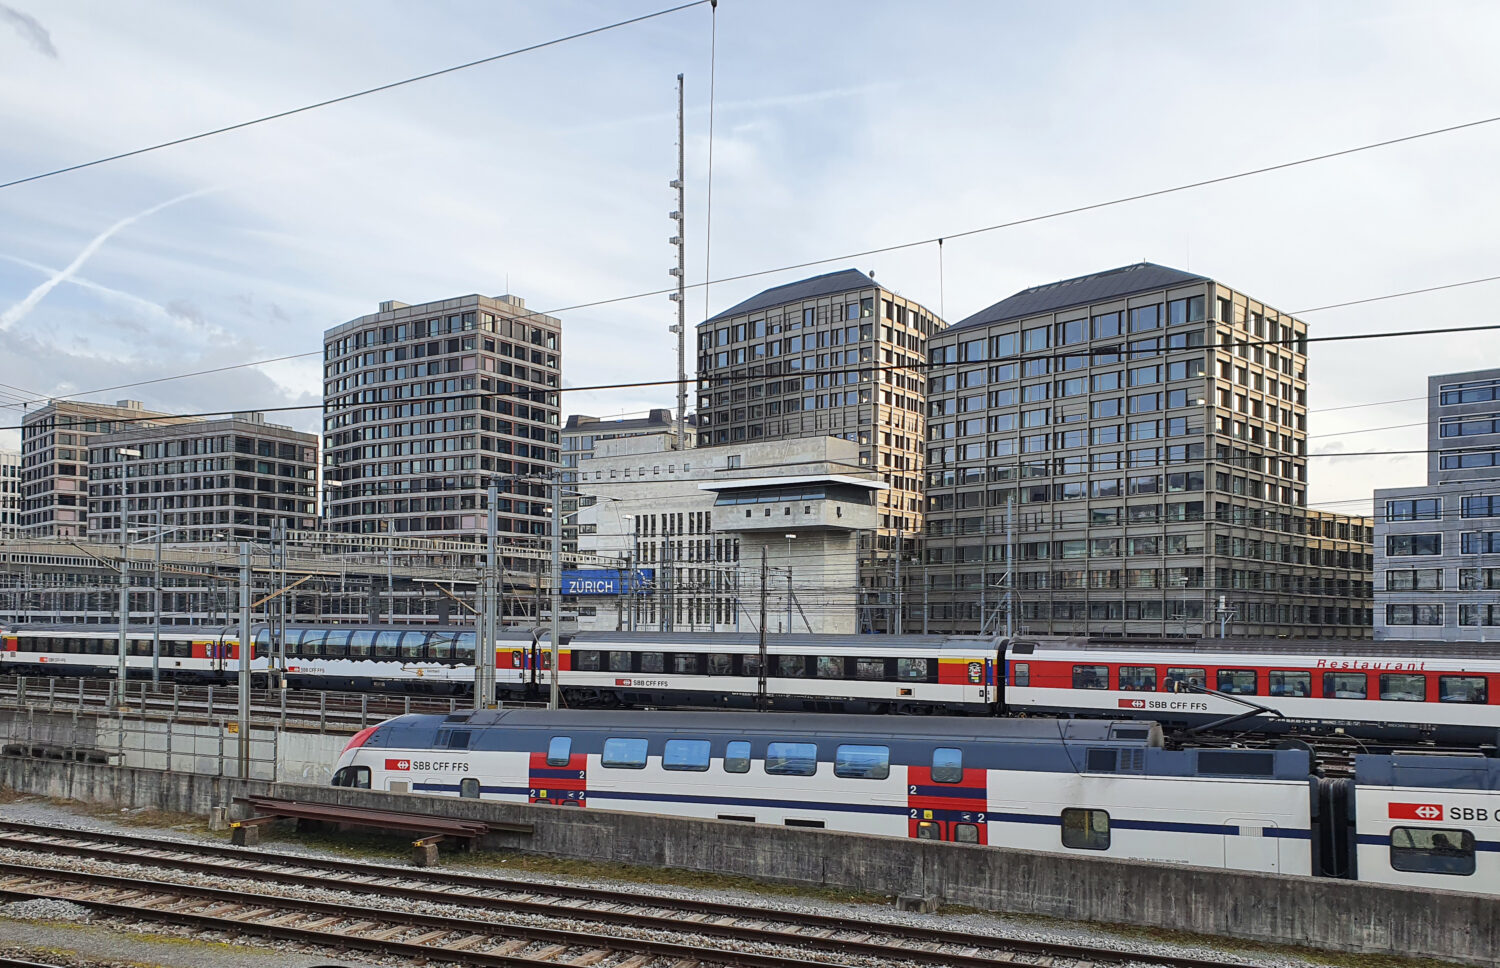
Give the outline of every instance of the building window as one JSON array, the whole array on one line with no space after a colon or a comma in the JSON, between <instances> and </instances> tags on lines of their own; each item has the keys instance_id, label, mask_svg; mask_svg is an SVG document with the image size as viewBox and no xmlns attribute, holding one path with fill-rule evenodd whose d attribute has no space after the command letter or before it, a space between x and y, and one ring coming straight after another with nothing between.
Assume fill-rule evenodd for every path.
<instances>
[{"instance_id":1,"label":"building window","mask_svg":"<svg viewBox=\"0 0 1500 968\"><path fill-rule=\"evenodd\" d=\"M1500 532L1464 532L1461 536L1461 554L1491 554L1500 552Z\"/></svg>"},{"instance_id":2,"label":"building window","mask_svg":"<svg viewBox=\"0 0 1500 968\"><path fill-rule=\"evenodd\" d=\"M1387 502L1386 515L1387 521L1440 520L1442 515L1442 499L1434 498L1432 499L1415 499L1393 500Z\"/></svg>"},{"instance_id":3,"label":"building window","mask_svg":"<svg viewBox=\"0 0 1500 968\"><path fill-rule=\"evenodd\" d=\"M1413 534L1387 535L1386 544L1386 554L1391 557L1440 555L1442 551L1442 536L1439 532L1427 534Z\"/></svg>"},{"instance_id":4,"label":"building window","mask_svg":"<svg viewBox=\"0 0 1500 968\"><path fill-rule=\"evenodd\" d=\"M1423 626L1435 627L1443 625L1443 606L1439 604L1418 604L1403 603L1399 604L1386 604L1386 625L1391 626Z\"/></svg>"},{"instance_id":5,"label":"building window","mask_svg":"<svg viewBox=\"0 0 1500 968\"><path fill-rule=\"evenodd\" d=\"M1385 590L1390 591L1428 591L1441 590L1443 569L1399 569L1387 570L1385 574Z\"/></svg>"}]
</instances>

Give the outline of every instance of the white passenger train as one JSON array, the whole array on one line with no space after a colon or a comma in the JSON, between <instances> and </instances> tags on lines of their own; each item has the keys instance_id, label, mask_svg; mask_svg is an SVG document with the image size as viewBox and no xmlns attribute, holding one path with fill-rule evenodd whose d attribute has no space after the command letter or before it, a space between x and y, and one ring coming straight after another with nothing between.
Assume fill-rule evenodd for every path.
<instances>
[{"instance_id":1,"label":"white passenger train","mask_svg":"<svg viewBox=\"0 0 1500 968\"><path fill-rule=\"evenodd\" d=\"M1500 894L1500 834L1493 821L1500 799L1500 763L1481 757L1362 757L1355 781L1312 778L1307 752L1296 750L1166 750L1156 724L1091 720L922 720L768 713L736 721L711 713L631 714L505 710L447 716L402 716L354 736L338 762L333 784L390 791L632 811L1167 862L1232 869L1339 877ZM1422 823L1397 822L1428 802L1441 806L1441 816L1413 813Z\"/></svg>"}]
</instances>

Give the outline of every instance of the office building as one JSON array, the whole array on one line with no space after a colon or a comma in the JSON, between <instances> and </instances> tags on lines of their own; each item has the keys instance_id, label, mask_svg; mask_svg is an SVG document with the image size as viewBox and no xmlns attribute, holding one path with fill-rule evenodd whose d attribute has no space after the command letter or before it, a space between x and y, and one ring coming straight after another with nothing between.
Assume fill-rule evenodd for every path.
<instances>
[{"instance_id":1,"label":"office building","mask_svg":"<svg viewBox=\"0 0 1500 968\"><path fill-rule=\"evenodd\" d=\"M290 531L315 528L315 478L318 466L318 437L266 422L260 413L247 413L224 419L200 420L156 426L133 426L93 437L89 440L88 532L93 540L113 544L121 541L122 520L136 539L150 538L160 527L164 543L270 541L274 525Z\"/></svg>"},{"instance_id":2,"label":"office building","mask_svg":"<svg viewBox=\"0 0 1500 968\"><path fill-rule=\"evenodd\" d=\"M21 533L29 538L86 538L90 442L99 434L138 427L180 422L185 419L145 410L140 402L126 399L112 405L57 399L22 418Z\"/></svg>"},{"instance_id":3,"label":"office building","mask_svg":"<svg viewBox=\"0 0 1500 968\"><path fill-rule=\"evenodd\" d=\"M1481 642L1500 637L1500 368L1431 376L1428 380L1428 469L1426 485L1375 490L1376 547L1375 638Z\"/></svg>"},{"instance_id":4,"label":"office building","mask_svg":"<svg viewBox=\"0 0 1500 968\"><path fill-rule=\"evenodd\" d=\"M1371 622L1371 521L1307 509L1307 364L1305 323L1212 279L1147 262L1024 290L938 333L929 343L925 546L923 564L913 577L931 596L926 618L932 631L964 632L1007 627L1041 633L1164 636L1226 634L1327 639L1369 637Z\"/></svg>"},{"instance_id":5,"label":"office building","mask_svg":"<svg viewBox=\"0 0 1500 968\"><path fill-rule=\"evenodd\" d=\"M860 581L869 596L892 602L895 559L921 533L923 518L922 485L925 425L927 344L946 324L921 305L877 284L869 274L847 269L768 289L698 324L698 440L700 447L834 435L857 444L859 465L876 471L888 488L877 495L875 528L860 541L864 557ZM869 613L879 621L870 631L892 631L885 625L887 610Z\"/></svg>"},{"instance_id":6,"label":"office building","mask_svg":"<svg viewBox=\"0 0 1500 968\"><path fill-rule=\"evenodd\" d=\"M859 464L857 443L827 436L678 450L672 433L603 441L580 471L579 550L621 563L619 583L604 573L601 594L578 596L579 628L592 630L717 631L759 631L762 560L766 568L766 631L852 634L869 623L858 589L858 535L875 526L875 497L887 486ZM643 572L635 588L626 578L635 568Z\"/></svg>"},{"instance_id":7,"label":"office building","mask_svg":"<svg viewBox=\"0 0 1500 968\"><path fill-rule=\"evenodd\" d=\"M20 522L20 482L21 456L19 451L0 449L0 538L11 538L17 535Z\"/></svg>"},{"instance_id":8,"label":"office building","mask_svg":"<svg viewBox=\"0 0 1500 968\"><path fill-rule=\"evenodd\" d=\"M562 502L562 531L564 552L578 551L576 514L579 505L576 490L579 467L593 457L597 446L607 440L673 432L675 426L672 410L663 408L652 408L645 417L605 418L576 414L568 416L562 431L561 462L564 491ZM688 414L685 419L685 447L696 445L696 415Z\"/></svg>"},{"instance_id":9,"label":"office building","mask_svg":"<svg viewBox=\"0 0 1500 968\"><path fill-rule=\"evenodd\" d=\"M499 483L498 526L505 542L544 540L550 527L550 484L559 464L559 385L561 365L561 324L558 319L527 310L520 297L471 295L415 305L388 300L377 312L334 327L324 333L324 471L329 527L338 532L439 538L482 543L487 525L487 486L492 479Z\"/></svg>"}]
</instances>

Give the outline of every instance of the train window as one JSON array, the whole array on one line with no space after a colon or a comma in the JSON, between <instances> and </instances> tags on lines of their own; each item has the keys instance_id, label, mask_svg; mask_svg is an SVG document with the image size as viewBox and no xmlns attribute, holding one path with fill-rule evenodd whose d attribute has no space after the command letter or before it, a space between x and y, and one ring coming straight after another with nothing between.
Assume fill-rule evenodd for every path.
<instances>
[{"instance_id":1,"label":"train window","mask_svg":"<svg viewBox=\"0 0 1500 968\"><path fill-rule=\"evenodd\" d=\"M1189 687L1203 688L1207 681L1206 670L1202 668L1174 667L1168 667L1165 684L1168 690L1173 692L1184 691L1190 691Z\"/></svg>"},{"instance_id":2,"label":"train window","mask_svg":"<svg viewBox=\"0 0 1500 968\"><path fill-rule=\"evenodd\" d=\"M152 641L149 639L140 639L130 642L131 654L137 656L150 656L152 653Z\"/></svg>"},{"instance_id":3,"label":"train window","mask_svg":"<svg viewBox=\"0 0 1500 968\"><path fill-rule=\"evenodd\" d=\"M742 657L742 674L748 676L756 676L760 675L761 669L761 657L757 654L749 654Z\"/></svg>"},{"instance_id":4,"label":"train window","mask_svg":"<svg viewBox=\"0 0 1500 968\"><path fill-rule=\"evenodd\" d=\"M1108 689L1108 667L1103 665L1073 665L1072 670L1072 686L1076 689Z\"/></svg>"},{"instance_id":5,"label":"train window","mask_svg":"<svg viewBox=\"0 0 1500 968\"><path fill-rule=\"evenodd\" d=\"M671 657L672 671L677 674L695 675L702 674L702 657L695 653L674 653Z\"/></svg>"},{"instance_id":6,"label":"train window","mask_svg":"<svg viewBox=\"0 0 1500 968\"><path fill-rule=\"evenodd\" d=\"M1311 673L1304 671L1269 671L1268 676L1268 687L1270 696L1297 697L1310 697L1312 688L1311 683Z\"/></svg>"},{"instance_id":7,"label":"train window","mask_svg":"<svg viewBox=\"0 0 1500 968\"><path fill-rule=\"evenodd\" d=\"M330 630L323 644L324 656L341 657L350 655L349 642L350 633L348 631Z\"/></svg>"},{"instance_id":8,"label":"train window","mask_svg":"<svg viewBox=\"0 0 1500 968\"><path fill-rule=\"evenodd\" d=\"M520 650L512 650L510 654L512 663L511 668L516 669L521 669L525 667L524 652Z\"/></svg>"},{"instance_id":9,"label":"train window","mask_svg":"<svg viewBox=\"0 0 1500 968\"><path fill-rule=\"evenodd\" d=\"M844 675L844 661L842 657L830 656L816 656L816 674L817 678L834 679L842 679Z\"/></svg>"},{"instance_id":10,"label":"train window","mask_svg":"<svg viewBox=\"0 0 1500 968\"><path fill-rule=\"evenodd\" d=\"M478 799L480 795L480 786L478 778L468 777L460 780L459 789L459 797L466 798Z\"/></svg>"},{"instance_id":11,"label":"train window","mask_svg":"<svg viewBox=\"0 0 1500 968\"><path fill-rule=\"evenodd\" d=\"M1119 689L1127 691L1156 691L1156 667L1122 666L1119 671Z\"/></svg>"},{"instance_id":12,"label":"train window","mask_svg":"<svg viewBox=\"0 0 1500 968\"><path fill-rule=\"evenodd\" d=\"M666 741L662 761L663 769L678 771L707 771L710 760L710 745L708 741L675 739Z\"/></svg>"},{"instance_id":13,"label":"train window","mask_svg":"<svg viewBox=\"0 0 1500 968\"><path fill-rule=\"evenodd\" d=\"M283 637L285 644L285 655L295 655L300 654L299 651L303 631L299 629L283 630Z\"/></svg>"},{"instance_id":14,"label":"train window","mask_svg":"<svg viewBox=\"0 0 1500 968\"><path fill-rule=\"evenodd\" d=\"M255 635L255 640L258 652L268 652L271 641L271 632L269 628L260 628Z\"/></svg>"},{"instance_id":15,"label":"train window","mask_svg":"<svg viewBox=\"0 0 1500 968\"><path fill-rule=\"evenodd\" d=\"M1480 676L1439 676L1439 701L1444 702L1484 704L1488 702L1486 678Z\"/></svg>"},{"instance_id":16,"label":"train window","mask_svg":"<svg viewBox=\"0 0 1500 968\"><path fill-rule=\"evenodd\" d=\"M1367 679L1364 673L1329 672L1323 674L1323 698L1356 699L1363 699L1367 697Z\"/></svg>"},{"instance_id":17,"label":"train window","mask_svg":"<svg viewBox=\"0 0 1500 968\"><path fill-rule=\"evenodd\" d=\"M447 737L446 748L453 750L464 750L468 749L471 738L471 731L467 730L452 730Z\"/></svg>"},{"instance_id":18,"label":"train window","mask_svg":"<svg viewBox=\"0 0 1500 968\"><path fill-rule=\"evenodd\" d=\"M884 658L856 658L855 663L855 679L860 680L884 680L886 676L886 666Z\"/></svg>"},{"instance_id":19,"label":"train window","mask_svg":"<svg viewBox=\"0 0 1500 968\"><path fill-rule=\"evenodd\" d=\"M1467 830L1402 827L1396 827L1391 830L1390 861L1392 868L1398 871L1466 876L1474 874L1476 869L1474 835Z\"/></svg>"},{"instance_id":20,"label":"train window","mask_svg":"<svg viewBox=\"0 0 1500 968\"><path fill-rule=\"evenodd\" d=\"M170 655L175 658L186 658L191 657L192 645L192 641L177 641L170 644Z\"/></svg>"},{"instance_id":21,"label":"train window","mask_svg":"<svg viewBox=\"0 0 1500 968\"><path fill-rule=\"evenodd\" d=\"M660 652L642 652L640 655L640 672L660 673L664 671L664 654Z\"/></svg>"},{"instance_id":22,"label":"train window","mask_svg":"<svg viewBox=\"0 0 1500 968\"><path fill-rule=\"evenodd\" d=\"M350 633L348 652L349 657L366 658L371 657L374 645L375 632L367 630L357 630Z\"/></svg>"},{"instance_id":23,"label":"train window","mask_svg":"<svg viewBox=\"0 0 1500 968\"><path fill-rule=\"evenodd\" d=\"M1253 670L1231 669L1219 669L1216 674L1218 691L1229 694L1238 695L1254 695L1258 692L1257 679L1257 673Z\"/></svg>"},{"instance_id":24,"label":"train window","mask_svg":"<svg viewBox=\"0 0 1500 968\"><path fill-rule=\"evenodd\" d=\"M885 779L889 777L890 769L890 757L889 748L885 746L841 745L835 751L834 770L835 776L848 778Z\"/></svg>"},{"instance_id":25,"label":"train window","mask_svg":"<svg viewBox=\"0 0 1500 968\"><path fill-rule=\"evenodd\" d=\"M579 671L599 671L601 667L601 655L599 651L588 650L573 652L573 667Z\"/></svg>"},{"instance_id":26,"label":"train window","mask_svg":"<svg viewBox=\"0 0 1500 968\"><path fill-rule=\"evenodd\" d=\"M932 754L931 779L937 783L960 783L963 778L962 755L961 749L955 748L936 748Z\"/></svg>"},{"instance_id":27,"label":"train window","mask_svg":"<svg viewBox=\"0 0 1500 968\"><path fill-rule=\"evenodd\" d=\"M929 821L919 821L917 825L917 839L926 840L941 840L941 831L939 822Z\"/></svg>"},{"instance_id":28,"label":"train window","mask_svg":"<svg viewBox=\"0 0 1500 968\"><path fill-rule=\"evenodd\" d=\"M924 681L928 679L928 660L920 658L903 658L897 659L897 678L902 681Z\"/></svg>"},{"instance_id":29,"label":"train window","mask_svg":"<svg viewBox=\"0 0 1500 968\"><path fill-rule=\"evenodd\" d=\"M332 786L365 789L369 789L371 785L371 772L368 766L348 766L337 770L332 779Z\"/></svg>"},{"instance_id":30,"label":"train window","mask_svg":"<svg viewBox=\"0 0 1500 968\"><path fill-rule=\"evenodd\" d=\"M557 736L550 739L546 756L546 765L556 767L567 767L570 761L571 737Z\"/></svg>"},{"instance_id":31,"label":"train window","mask_svg":"<svg viewBox=\"0 0 1500 968\"><path fill-rule=\"evenodd\" d=\"M400 634L400 654L403 660L412 661L418 661L427 658L426 647L428 636L426 632L406 632ZM391 633L381 632L382 637Z\"/></svg>"},{"instance_id":32,"label":"train window","mask_svg":"<svg viewBox=\"0 0 1500 968\"><path fill-rule=\"evenodd\" d=\"M609 671L616 672L631 672L631 667L632 653L627 651L613 651L609 653Z\"/></svg>"},{"instance_id":33,"label":"train window","mask_svg":"<svg viewBox=\"0 0 1500 968\"><path fill-rule=\"evenodd\" d=\"M1107 850L1110 845L1109 813L1101 810L1077 809L1064 809L1061 814L1061 833L1063 846L1075 849Z\"/></svg>"},{"instance_id":34,"label":"train window","mask_svg":"<svg viewBox=\"0 0 1500 968\"><path fill-rule=\"evenodd\" d=\"M539 668L546 670L550 670L552 666L552 659L550 645L542 646L539 642L537 664Z\"/></svg>"},{"instance_id":35,"label":"train window","mask_svg":"<svg viewBox=\"0 0 1500 968\"><path fill-rule=\"evenodd\" d=\"M601 759L601 765L607 768L642 769L647 764L647 739L625 738L606 738Z\"/></svg>"},{"instance_id":36,"label":"train window","mask_svg":"<svg viewBox=\"0 0 1500 968\"><path fill-rule=\"evenodd\" d=\"M305 630L302 635L297 647L297 654L302 657L319 657L323 651L323 644L327 634L326 630Z\"/></svg>"},{"instance_id":37,"label":"train window","mask_svg":"<svg viewBox=\"0 0 1500 968\"><path fill-rule=\"evenodd\" d=\"M730 654L716 653L707 655L707 670L709 675L731 675L733 671L733 658Z\"/></svg>"},{"instance_id":38,"label":"train window","mask_svg":"<svg viewBox=\"0 0 1500 968\"><path fill-rule=\"evenodd\" d=\"M748 773L750 766L750 743L745 741L732 741L727 744L723 761L723 770L728 773Z\"/></svg>"},{"instance_id":39,"label":"train window","mask_svg":"<svg viewBox=\"0 0 1500 968\"><path fill-rule=\"evenodd\" d=\"M88 654L106 654L105 643L99 639L90 639L83 642L87 647ZM108 652L115 652L117 648L110 648Z\"/></svg>"},{"instance_id":40,"label":"train window","mask_svg":"<svg viewBox=\"0 0 1500 968\"><path fill-rule=\"evenodd\" d=\"M1426 676L1421 674L1384 674L1380 675L1380 699L1387 701L1422 702L1426 697Z\"/></svg>"},{"instance_id":41,"label":"train window","mask_svg":"<svg viewBox=\"0 0 1500 968\"><path fill-rule=\"evenodd\" d=\"M381 631L373 635L372 645L374 657L378 659L395 659L401 656L400 647L401 633L392 631ZM364 632L354 632L354 641L359 641L362 636L366 636L372 634Z\"/></svg>"},{"instance_id":42,"label":"train window","mask_svg":"<svg viewBox=\"0 0 1500 968\"><path fill-rule=\"evenodd\" d=\"M775 675L782 677L791 677L795 678L806 677L806 662L804 657L799 655L782 655L776 657L775 670Z\"/></svg>"},{"instance_id":43,"label":"train window","mask_svg":"<svg viewBox=\"0 0 1500 968\"><path fill-rule=\"evenodd\" d=\"M768 744L764 766L766 774L811 776L816 773L816 745L809 743L772 742Z\"/></svg>"},{"instance_id":44,"label":"train window","mask_svg":"<svg viewBox=\"0 0 1500 968\"><path fill-rule=\"evenodd\" d=\"M1014 685L1020 687L1029 687L1029 663L1016 663L1014 666Z\"/></svg>"},{"instance_id":45,"label":"train window","mask_svg":"<svg viewBox=\"0 0 1500 968\"><path fill-rule=\"evenodd\" d=\"M456 664L473 665L477 651L477 634L473 632L459 632L454 643L454 660Z\"/></svg>"},{"instance_id":46,"label":"train window","mask_svg":"<svg viewBox=\"0 0 1500 968\"><path fill-rule=\"evenodd\" d=\"M977 844L979 841L978 828L976 824L970 823L954 823L954 834L953 838L955 842L962 843Z\"/></svg>"},{"instance_id":47,"label":"train window","mask_svg":"<svg viewBox=\"0 0 1500 968\"><path fill-rule=\"evenodd\" d=\"M434 632L430 633L406 633L410 636L419 636L426 639L426 655L430 660L440 662L449 662L453 661L454 643L454 634L450 632ZM403 651L407 643L403 642Z\"/></svg>"}]
</instances>

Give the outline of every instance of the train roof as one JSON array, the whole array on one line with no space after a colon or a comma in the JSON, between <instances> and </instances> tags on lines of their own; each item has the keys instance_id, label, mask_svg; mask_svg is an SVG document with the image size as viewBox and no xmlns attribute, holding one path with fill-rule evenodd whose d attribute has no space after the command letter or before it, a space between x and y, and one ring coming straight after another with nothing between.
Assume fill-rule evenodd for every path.
<instances>
[{"instance_id":1,"label":"train roof","mask_svg":"<svg viewBox=\"0 0 1500 968\"><path fill-rule=\"evenodd\" d=\"M998 648L1000 638L992 636L954 635L849 635L796 633L792 634L766 634L768 647L831 648L866 648L873 652L895 649L918 651L982 644L991 648ZM572 646L614 644L636 646L659 645L667 649L717 644L723 646L756 648L761 638L754 632L720 632L716 633L672 632L605 632L586 631L575 633L571 638Z\"/></svg>"},{"instance_id":2,"label":"train roof","mask_svg":"<svg viewBox=\"0 0 1500 968\"><path fill-rule=\"evenodd\" d=\"M1035 654L1050 651L1078 651L1252 655L1299 655L1424 658L1500 659L1500 647L1492 643L1420 641L1382 641L1242 638L1234 639L1110 638L1071 636L1017 636L1012 639L1008 651L1013 655L1022 655L1028 645Z\"/></svg>"},{"instance_id":3,"label":"train roof","mask_svg":"<svg viewBox=\"0 0 1500 968\"><path fill-rule=\"evenodd\" d=\"M432 725L438 723L454 727L487 729L530 728L718 732L783 736L789 733L829 735L849 734L886 736L939 741L970 739L1025 742L1108 742L1142 746L1161 746L1161 733L1155 723L1127 720L953 717L907 717L779 712L750 712L743 715L727 715L723 712L502 709L453 713L446 716L414 714L390 720L388 724Z\"/></svg>"},{"instance_id":4,"label":"train roof","mask_svg":"<svg viewBox=\"0 0 1500 968\"><path fill-rule=\"evenodd\" d=\"M1500 760L1477 753L1467 754L1412 754L1398 753L1389 755L1359 755L1355 757L1355 779L1357 785L1467 790L1500 791Z\"/></svg>"}]
</instances>

